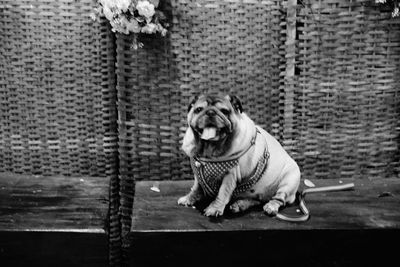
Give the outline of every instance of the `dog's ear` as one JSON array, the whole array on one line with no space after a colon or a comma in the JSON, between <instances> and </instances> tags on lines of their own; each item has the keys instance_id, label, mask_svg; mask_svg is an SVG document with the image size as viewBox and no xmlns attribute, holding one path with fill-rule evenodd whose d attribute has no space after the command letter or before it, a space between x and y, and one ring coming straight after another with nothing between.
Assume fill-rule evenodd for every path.
<instances>
[{"instance_id":1,"label":"dog's ear","mask_svg":"<svg viewBox=\"0 0 400 267\"><path fill-rule=\"evenodd\" d=\"M196 103L199 97L200 96L195 96L197 97L193 97L190 102L187 108L187 109L188 114L195 103Z\"/></svg>"},{"instance_id":2,"label":"dog's ear","mask_svg":"<svg viewBox=\"0 0 400 267\"><path fill-rule=\"evenodd\" d=\"M236 111L239 113L242 113L243 111L243 107L241 102L237 96L233 95L228 95L229 100L231 104L235 110Z\"/></svg>"}]
</instances>

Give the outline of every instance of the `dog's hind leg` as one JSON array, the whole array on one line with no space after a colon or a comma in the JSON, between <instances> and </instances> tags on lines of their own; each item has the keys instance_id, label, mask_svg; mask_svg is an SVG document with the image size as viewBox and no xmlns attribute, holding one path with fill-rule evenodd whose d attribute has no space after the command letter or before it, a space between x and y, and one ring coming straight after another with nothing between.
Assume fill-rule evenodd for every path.
<instances>
[{"instance_id":1,"label":"dog's hind leg","mask_svg":"<svg viewBox=\"0 0 400 267\"><path fill-rule=\"evenodd\" d=\"M230 207L229 208L232 213L237 213L245 211L252 207L256 206L261 204L262 203L258 200L254 199L240 199L235 201L230 205Z\"/></svg>"},{"instance_id":2,"label":"dog's hind leg","mask_svg":"<svg viewBox=\"0 0 400 267\"><path fill-rule=\"evenodd\" d=\"M276 193L269 202L264 205L263 210L269 215L276 215L278 212L281 206L285 206L287 203L290 204L294 202L296 197L296 193L299 185L300 179L300 171L296 165L294 165L293 168L289 169L279 185Z\"/></svg>"}]
</instances>

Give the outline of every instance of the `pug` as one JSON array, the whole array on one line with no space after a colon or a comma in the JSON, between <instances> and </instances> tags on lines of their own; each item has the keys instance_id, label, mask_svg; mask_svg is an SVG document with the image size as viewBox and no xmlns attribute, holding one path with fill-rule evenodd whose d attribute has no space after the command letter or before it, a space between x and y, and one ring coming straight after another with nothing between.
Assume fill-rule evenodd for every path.
<instances>
[{"instance_id":1,"label":"pug","mask_svg":"<svg viewBox=\"0 0 400 267\"><path fill-rule=\"evenodd\" d=\"M226 208L235 213L242 212L254 206L262 205L265 213L272 216L277 214L280 208L295 201L296 194L300 181L300 171L298 166L275 138L266 131L258 126L244 113L242 104L236 96L202 95L193 100L188 107L188 127L183 138L182 149L189 156L194 175L194 183L189 193L178 199L178 205L193 206L198 202L208 199L212 201L204 211L204 215L213 217L222 216Z\"/></svg>"}]
</instances>

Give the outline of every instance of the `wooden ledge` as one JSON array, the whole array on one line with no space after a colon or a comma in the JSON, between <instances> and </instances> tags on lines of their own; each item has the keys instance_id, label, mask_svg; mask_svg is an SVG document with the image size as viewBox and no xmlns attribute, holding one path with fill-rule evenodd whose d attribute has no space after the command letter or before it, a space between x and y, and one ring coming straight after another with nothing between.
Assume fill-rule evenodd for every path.
<instances>
[{"instance_id":1,"label":"wooden ledge","mask_svg":"<svg viewBox=\"0 0 400 267\"><path fill-rule=\"evenodd\" d=\"M192 185L192 181L171 181L157 182L145 181L136 183L136 193L134 201L132 232L171 231L222 231L290 229L400 229L400 179L376 179L354 180L347 179L343 180L319 180L313 181L316 186L336 185L351 182L355 183L355 189L351 191L319 193L306 195L306 202L311 214L310 220L302 223L283 222L271 217L266 216L262 211L261 207L240 215L233 215L227 214L218 219L208 218L202 215L201 211L177 205L177 199L187 193ZM286 208L283 212L296 213L297 206ZM155 183L161 192L156 192L150 189Z\"/></svg>"},{"instance_id":2,"label":"wooden ledge","mask_svg":"<svg viewBox=\"0 0 400 267\"><path fill-rule=\"evenodd\" d=\"M367 179L363 180L343 180L342 183L355 182L355 191L320 193L306 196L306 201L311 213L310 221L299 223L284 222L264 215L261 208L235 216L227 214L217 220L204 217L199 210L177 206L177 199L189 191L192 181L139 182L136 185L136 193L134 201L131 235L130 266L160 266L165 263L175 266L249 266L254 265L287 266L384 266L397 259L396 244L400 237L400 179L392 179L380 180ZM316 186L337 185L340 180L315 180ZM296 207L289 207L285 212L296 212ZM157 186L161 192L150 190L153 185Z\"/></svg>"},{"instance_id":3,"label":"wooden ledge","mask_svg":"<svg viewBox=\"0 0 400 267\"><path fill-rule=\"evenodd\" d=\"M105 230L108 210L109 179L102 177L54 177L19 175L11 173L0 173L0 257L2 266L108 266L108 238Z\"/></svg>"},{"instance_id":4,"label":"wooden ledge","mask_svg":"<svg viewBox=\"0 0 400 267\"><path fill-rule=\"evenodd\" d=\"M91 232L104 233L105 225L108 209L108 192L109 182L107 178L101 177L84 177L40 176L18 175L10 173L0 173L0 231L56 231Z\"/></svg>"}]
</instances>

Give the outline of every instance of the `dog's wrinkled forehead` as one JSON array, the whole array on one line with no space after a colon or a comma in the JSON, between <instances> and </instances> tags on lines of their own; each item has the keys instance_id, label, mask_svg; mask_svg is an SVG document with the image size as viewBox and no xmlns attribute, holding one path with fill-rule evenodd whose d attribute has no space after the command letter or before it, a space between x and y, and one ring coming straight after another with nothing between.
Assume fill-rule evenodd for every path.
<instances>
[{"instance_id":1,"label":"dog's wrinkled forehead","mask_svg":"<svg viewBox=\"0 0 400 267\"><path fill-rule=\"evenodd\" d=\"M209 107L215 107L219 109L225 108L226 109L232 109L239 113L243 113L243 108L241 103L239 99L235 96L229 95L224 96L214 95L201 95L198 97L194 98L191 102L188 107L188 112L194 107L198 108L198 107L202 108Z\"/></svg>"},{"instance_id":2,"label":"dog's wrinkled forehead","mask_svg":"<svg viewBox=\"0 0 400 267\"><path fill-rule=\"evenodd\" d=\"M223 107L228 108L231 106L229 100L225 97L209 95L201 95L198 99L195 104L196 107L201 107L214 106L218 108L222 108Z\"/></svg>"}]
</instances>

